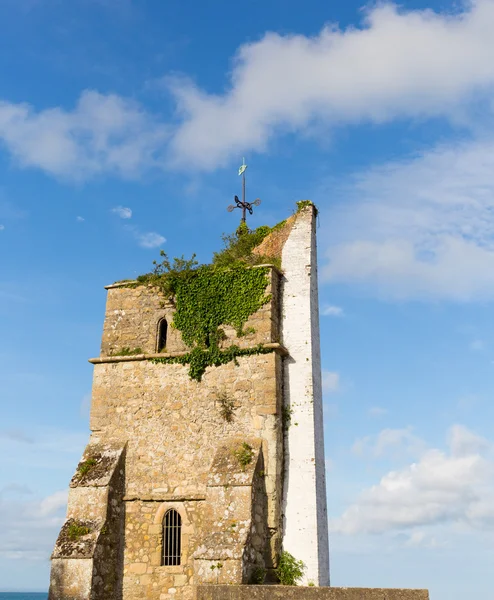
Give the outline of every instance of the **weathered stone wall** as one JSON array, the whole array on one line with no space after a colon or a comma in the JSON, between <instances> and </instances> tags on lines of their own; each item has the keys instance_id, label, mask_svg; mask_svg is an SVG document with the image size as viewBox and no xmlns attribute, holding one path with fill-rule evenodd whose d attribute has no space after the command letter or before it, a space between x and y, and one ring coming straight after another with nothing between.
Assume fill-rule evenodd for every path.
<instances>
[{"instance_id":1,"label":"weathered stone wall","mask_svg":"<svg viewBox=\"0 0 494 600\"><path fill-rule=\"evenodd\" d=\"M102 445L89 444L86 448L70 485L67 518L58 537L52 556L52 566L49 595L49 600L104 600L121 597L124 533L123 529L124 517L123 504L125 457L125 446L108 444Z\"/></svg>"},{"instance_id":2,"label":"weathered stone wall","mask_svg":"<svg viewBox=\"0 0 494 600\"><path fill-rule=\"evenodd\" d=\"M191 533L182 567L176 574L177 567L162 567L156 564L161 532L146 533L146 525L151 517L150 507L170 506L178 502L188 515L193 505L195 512L188 519L194 531L202 516L213 458L219 446L230 439L259 438L263 446L264 482L266 489L269 525L275 538L280 536L282 449L281 416L281 357L274 351L268 354L239 357L237 367L233 362L218 368L208 368L201 383L191 380L185 367L178 365L154 364L146 360L97 364L95 368L91 422L93 442L127 440L126 473L126 529L124 597L133 600L145 593L150 598L189 597L190 591L176 586L189 584L192 554L196 549L196 537ZM230 424L221 417L220 392L225 392L235 403L233 420ZM221 532L227 525L219 521L211 525L211 532ZM248 502L252 494L251 488L245 488Z\"/></svg>"},{"instance_id":3,"label":"weathered stone wall","mask_svg":"<svg viewBox=\"0 0 494 600\"><path fill-rule=\"evenodd\" d=\"M201 528L201 502L195 501L163 502L134 500L125 502L126 508L123 598L129 600L176 598L192 600L194 577L191 555L197 544L196 537ZM179 566L162 566L163 540L163 520L165 512L170 509L176 509L182 517L182 560Z\"/></svg>"},{"instance_id":4,"label":"weathered stone wall","mask_svg":"<svg viewBox=\"0 0 494 600\"><path fill-rule=\"evenodd\" d=\"M141 499L172 499L178 497L205 496L208 473L217 447L222 441L235 436L255 436L266 440L266 481L270 497L279 492L281 454L279 428L281 396L281 357L274 351L268 354L239 357L237 366L231 362L219 368L209 367L200 383L190 379L186 367L180 365L154 364L147 360L99 364L95 365L91 419L92 438L94 442L128 440L126 471L126 496ZM224 391L236 404L232 423L226 422L221 415L221 395Z\"/></svg>"},{"instance_id":5,"label":"weathered stone wall","mask_svg":"<svg viewBox=\"0 0 494 600\"><path fill-rule=\"evenodd\" d=\"M156 353L158 322L165 316L170 325L173 319L173 306L162 306L162 298L149 288L110 286L101 356L95 363L91 415L92 443L127 443L125 497L125 537L123 599L151 598L157 600L191 598L193 581L221 581L230 583L246 581L257 562L272 564L281 542L281 505L283 440L281 419L282 351L239 357L237 362L207 369L200 383L189 378L187 366L151 363L146 357L118 357L119 350L140 348L147 355ZM256 331L238 339L233 329L226 327L224 346L234 343L242 347L279 342L279 274L273 267L269 272L269 302L250 318L245 327ZM242 440L256 440L256 465L262 463L262 475L237 485L236 475L231 468L214 467L213 459L223 445L240 444ZM182 564L178 567L162 566L162 517L171 506L181 514L183 525ZM166 350L170 353L186 350L184 345L171 336L180 333L169 326ZM233 419L229 423L221 414L223 397L234 401ZM226 514L236 514L231 519L239 522L238 530L217 512L220 505ZM221 478L221 485L212 480L213 475ZM223 555L218 541L221 537L223 541ZM210 568L221 562L222 568Z\"/></svg>"},{"instance_id":6,"label":"weathered stone wall","mask_svg":"<svg viewBox=\"0 0 494 600\"><path fill-rule=\"evenodd\" d=\"M196 583L249 583L254 569L265 566L266 561L272 561L267 524L269 513L265 483L264 462L262 452L263 439L246 437L229 439L219 447L210 470L206 499L203 512L202 530L194 556L195 561ZM250 461L244 465L239 459L239 454L247 450L244 456ZM279 528L276 528L280 540Z\"/></svg>"},{"instance_id":7,"label":"weathered stone wall","mask_svg":"<svg viewBox=\"0 0 494 600\"><path fill-rule=\"evenodd\" d=\"M188 350L181 338L180 332L172 327L174 308L160 293L145 286L129 287L129 284L115 284L107 287L108 293L101 349L101 356L118 355L124 347L133 351L138 348L145 354L155 354L158 350L158 329L161 319L166 318L168 324L166 350L167 354ZM254 328L253 333L238 337L234 329L228 326L223 327L226 337L222 344L223 347L233 344L246 348L262 343L279 342L280 333L279 300L279 274L276 268L271 268L268 275L269 283L265 293L272 298L261 309L252 315L246 323L244 329Z\"/></svg>"},{"instance_id":8,"label":"weathered stone wall","mask_svg":"<svg viewBox=\"0 0 494 600\"><path fill-rule=\"evenodd\" d=\"M277 586L233 586L208 585L197 587L197 600L429 600L429 594L427 590L421 589L349 588L319 587Z\"/></svg>"}]
</instances>

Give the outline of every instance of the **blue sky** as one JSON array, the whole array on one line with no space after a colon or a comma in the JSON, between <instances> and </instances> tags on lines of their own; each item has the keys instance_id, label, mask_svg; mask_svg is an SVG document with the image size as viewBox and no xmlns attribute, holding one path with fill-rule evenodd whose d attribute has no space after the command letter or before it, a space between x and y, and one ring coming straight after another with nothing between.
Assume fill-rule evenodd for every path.
<instances>
[{"instance_id":1,"label":"blue sky","mask_svg":"<svg viewBox=\"0 0 494 600\"><path fill-rule=\"evenodd\" d=\"M310 198L319 206L320 291L332 582L334 586L429 587L432 600L489 597L494 547L494 412L491 401L494 364L494 216L494 0L468 2L408 1L365 6L355 1L248 0L244 3L146 0L0 0L0 374L2 410L0 425L0 586L7 590L47 590L51 550L64 514L67 485L87 439L92 368L86 359L98 355L105 301L103 285L147 271L162 247L172 256L196 252L203 262L221 245L221 233L234 230L239 216L225 211L240 187L236 171L244 155L249 163L247 195L263 199L250 225L274 224L290 214L297 199Z\"/></svg>"}]
</instances>

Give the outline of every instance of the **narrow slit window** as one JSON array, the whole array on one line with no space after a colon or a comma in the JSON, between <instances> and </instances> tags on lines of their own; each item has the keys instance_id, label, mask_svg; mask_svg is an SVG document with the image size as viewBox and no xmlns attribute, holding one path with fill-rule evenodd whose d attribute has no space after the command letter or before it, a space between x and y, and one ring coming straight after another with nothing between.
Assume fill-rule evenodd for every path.
<instances>
[{"instance_id":1,"label":"narrow slit window","mask_svg":"<svg viewBox=\"0 0 494 600\"><path fill-rule=\"evenodd\" d=\"M163 523L163 566L176 566L181 564L181 516L176 510L170 509L165 515Z\"/></svg>"},{"instance_id":2,"label":"narrow slit window","mask_svg":"<svg viewBox=\"0 0 494 600\"><path fill-rule=\"evenodd\" d=\"M168 327L167 322L165 318L160 320L158 327L158 352L162 352L166 348L167 338L167 331Z\"/></svg>"}]
</instances>

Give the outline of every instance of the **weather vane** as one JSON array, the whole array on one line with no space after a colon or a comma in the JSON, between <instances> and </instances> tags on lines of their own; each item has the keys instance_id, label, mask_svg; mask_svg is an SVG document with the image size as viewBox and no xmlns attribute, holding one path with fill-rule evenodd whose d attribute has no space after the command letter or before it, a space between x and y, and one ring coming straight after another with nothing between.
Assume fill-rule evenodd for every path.
<instances>
[{"instance_id":1,"label":"weather vane","mask_svg":"<svg viewBox=\"0 0 494 600\"><path fill-rule=\"evenodd\" d=\"M237 206L231 205L227 207L228 212L232 212L236 208L242 209L242 217L241 222L246 223L246 211L248 211L251 216L253 213L253 206L258 206L261 204L261 200L258 197L254 202L250 203L246 202L246 195L245 191L246 187L245 182L245 173L247 166L245 163L245 159L243 159L243 163L240 167L238 173L239 176L242 175L242 201L239 200L238 196L235 195L234 199Z\"/></svg>"}]
</instances>

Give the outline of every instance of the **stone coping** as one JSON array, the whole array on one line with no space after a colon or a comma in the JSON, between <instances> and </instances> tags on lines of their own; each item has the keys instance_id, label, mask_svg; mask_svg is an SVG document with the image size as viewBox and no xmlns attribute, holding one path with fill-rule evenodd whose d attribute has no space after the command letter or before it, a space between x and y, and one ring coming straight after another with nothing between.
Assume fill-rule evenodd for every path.
<instances>
[{"instance_id":1,"label":"stone coping","mask_svg":"<svg viewBox=\"0 0 494 600\"><path fill-rule=\"evenodd\" d=\"M197 586L197 600L331 600L429 600L429 592L425 589L403 589L316 587L268 585L218 585L211 584Z\"/></svg>"},{"instance_id":2,"label":"stone coping","mask_svg":"<svg viewBox=\"0 0 494 600\"><path fill-rule=\"evenodd\" d=\"M171 358L183 356L189 353L191 351L180 351L182 352L166 353L138 354L134 355L118 356L119 355L111 356L103 356L88 359L88 362L94 364L108 363L127 362L147 360L158 358ZM287 356L289 353L287 349L282 345L278 343L268 343L262 344L262 348L275 351L283 356ZM240 355L238 358L242 358Z\"/></svg>"},{"instance_id":3,"label":"stone coping","mask_svg":"<svg viewBox=\"0 0 494 600\"><path fill-rule=\"evenodd\" d=\"M124 287L130 285L139 283L135 280L127 280L119 282L114 283L103 287L107 290ZM280 275L284 274L276 265L269 263L265 263L267 264L253 265L249 268L258 268L267 267L271 268L275 271Z\"/></svg>"},{"instance_id":4,"label":"stone coping","mask_svg":"<svg viewBox=\"0 0 494 600\"><path fill-rule=\"evenodd\" d=\"M147 502L184 502L205 501L206 497L204 494L163 494L156 493L152 494L128 494L123 497L123 501L128 502L140 501Z\"/></svg>"}]
</instances>

